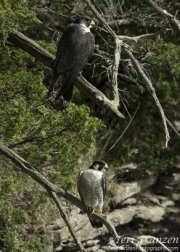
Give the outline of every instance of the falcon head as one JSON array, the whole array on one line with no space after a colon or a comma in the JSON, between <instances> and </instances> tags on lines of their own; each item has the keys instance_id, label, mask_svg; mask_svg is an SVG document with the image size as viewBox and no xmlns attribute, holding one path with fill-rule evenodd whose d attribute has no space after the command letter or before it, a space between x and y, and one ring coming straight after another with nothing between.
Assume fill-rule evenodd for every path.
<instances>
[{"instance_id":1,"label":"falcon head","mask_svg":"<svg viewBox=\"0 0 180 252\"><path fill-rule=\"evenodd\" d=\"M108 170L108 166L106 162L102 160L96 160L98 161L94 161L93 164L88 168L93 169L98 171L102 171L103 169Z\"/></svg>"},{"instance_id":2,"label":"falcon head","mask_svg":"<svg viewBox=\"0 0 180 252\"><path fill-rule=\"evenodd\" d=\"M90 28L95 25L94 21L88 16L81 16L79 17L73 22L79 24L87 28Z\"/></svg>"}]
</instances>

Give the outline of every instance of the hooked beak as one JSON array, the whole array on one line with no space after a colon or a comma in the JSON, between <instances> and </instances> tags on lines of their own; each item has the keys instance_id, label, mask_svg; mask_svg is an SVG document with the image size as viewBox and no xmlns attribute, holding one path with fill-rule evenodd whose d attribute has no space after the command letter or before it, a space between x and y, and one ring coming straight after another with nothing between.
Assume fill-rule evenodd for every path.
<instances>
[{"instance_id":1,"label":"hooked beak","mask_svg":"<svg viewBox=\"0 0 180 252\"><path fill-rule=\"evenodd\" d=\"M107 170L108 170L108 165L106 163L103 168Z\"/></svg>"},{"instance_id":2,"label":"hooked beak","mask_svg":"<svg viewBox=\"0 0 180 252\"><path fill-rule=\"evenodd\" d=\"M91 27L95 26L95 24L93 20L91 20L89 24L90 24L90 28Z\"/></svg>"}]
</instances>

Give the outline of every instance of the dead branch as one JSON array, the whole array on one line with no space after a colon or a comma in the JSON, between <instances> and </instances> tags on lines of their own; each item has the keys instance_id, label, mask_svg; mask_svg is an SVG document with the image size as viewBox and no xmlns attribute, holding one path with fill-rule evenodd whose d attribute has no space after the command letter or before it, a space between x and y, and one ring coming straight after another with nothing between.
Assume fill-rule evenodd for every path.
<instances>
[{"instance_id":1,"label":"dead branch","mask_svg":"<svg viewBox=\"0 0 180 252\"><path fill-rule=\"evenodd\" d=\"M135 23L137 25L135 26L141 27L161 29L162 28L162 24L154 21L155 22L148 21L150 20L146 21L142 18L143 17L137 19L137 20L133 17L129 18L121 19L110 21L107 23L112 27L117 27L127 25L131 25ZM136 14L137 16L137 13Z\"/></svg>"},{"instance_id":2,"label":"dead branch","mask_svg":"<svg viewBox=\"0 0 180 252\"><path fill-rule=\"evenodd\" d=\"M139 108L139 103L134 113L129 122L121 134L115 142L109 149L106 153L101 156L101 157L103 160L105 156L113 149L123 136L128 129L130 125L134 119L135 115L136 115ZM108 143L110 139L110 138L108 138ZM113 135L111 133L110 137Z\"/></svg>"},{"instance_id":3,"label":"dead branch","mask_svg":"<svg viewBox=\"0 0 180 252\"><path fill-rule=\"evenodd\" d=\"M118 85L117 77L118 75L118 71L120 60L121 51L122 41L119 40L121 39L118 39L116 34L107 23L101 16L94 6L91 2L90 0L85 0L85 2L86 2L97 17L103 24L107 30L114 38L115 44L114 57L112 73L112 80L113 96L114 100L113 98L114 105L115 103L117 107L120 105L119 102Z\"/></svg>"},{"instance_id":4,"label":"dead branch","mask_svg":"<svg viewBox=\"0 0 180 252\"><path fill-rule=\"evenodd\" d=\"M123 114L118 110L117 109L117 105L114 100L109 100L101 91L96 88L91 84L82 76L78 76L76 80L75 84L83 93L97 104L107 108L113 112L121 118L124 118Z\"/></svg>"},{"instance_id":5,"label":"dead branch","mask_svg":"<svg viewBox=\"0 0 180 252\"><path fill-rule=\"evenodd\" d=\"M160 112L164 127L166 143L165 145L166 147L168 146L168 142L170 138L167 125L166 117L162 107L156 94L156 92L152 84L152 83L149 78L148 78L143 70L136 59L135 59L133 55L128 49L124 49L128 55L130 57L136 68L139 73L144 80L148 88L149 89L152 96L153 97L156 104Z\"/></svg>"},{"instance_id":6,"label":"dead branch","mask_svg":"<svg viewBox=\"0 0 180 252\"><path fill-rule=\"evenodd\" d=\"M33 41L21 33L15 30L13 30L10 34L8 40L13 43L20 48L27 52L34 57L40 61L45 65L51 68L53 67L53 62L55 58L55 57L43 48ZM123 114L118 110L119 103L118 105L113 99L112 101L107 98L102 92L92 85L82 76L78 76L76 81L75 84L81 91L97 104L101 106L105 106L119 117L124 118Z\"/></svg>"},{"instance_id":7,"label":"dead branch","mask_svg":"<svg viewBox=\"0 0 180 252\"><path fill-rule=\"evenodd\" d=\"M115 47L114 56L112 76L112 84L113 92L113 96L115 104L117 104L118 107L119 105L119 101L118 84L117 80L118 76L118 70L120 61L121 49L123 43L122 42L119 38L116 37L115 40Z\"/></svg>"},{"instance_id":8,"label":"dead branch","mask_svg":"<svg viewBox=\"0 0 180 252\"><path fill-rule=\"evenodd\" d=\"M56 193L52 191L50 192L49 192L51 197L52 197L54 201L56 204L57 208L58 208L61 215L61 216L65 222L68 227L69 230L76 243L77 246L79 247L80 251L85 252L87 252L80 241L78 239L74 230L73 229L73 228L68 219L66 212L64 210L63 206L61 204L59 199L58 198Z\"/></svg>"},{"instance_id":9,"label":"dead branch","mask_svg":"<svg viewBox=\"0 0 180 252\"><path fill-rule=\"evenodd\" d=\"M164 17L168 18L169 21L173 24L174 24L177 29L180 30L180 21L176 19L173 15L169 13L165 10L164 10L155 3L154 1L150 0L144 0L151 5L153 9L155 9L158 13Z\"/></svg>"},{"instance_id":10,"label":"dead branch","mask_svg":"<svg viewBox=\"0 0 180 252\"><path fill-rule=\"evenodd\" d=\"M165 27L161 29L158 31L159 32L144 34L138 36L132 37L118 35L117 37L121 40L123 41L130 42L130 41L135 42L137 43L139 40L144 39L153 39L155 38L160 34L165 31Z\"/></svg>"},{"instance_id":11,"label":"dead branch","mask_svg":"<svg viewBox=\"0 0 180 252\"><path fill-rule=\"evenodd\" d=\"M90 0L85 0L85 1L91 9L95 15L103 24L109 33L114 37L116 37L116 34L102 17L99 13L95 7L91 2Z\"/></svg>"},{"instance_id":12,"label":"dead branch","mask_svg":"<svg viewBox=\"0 0 180 252\"><path fill-rule=\"evenodd\" d=\"M169 125L180 138L180 134L179 133L173 125L169 120L169 119L166 118L166 120Z\"/></svg>"}]
</instances>

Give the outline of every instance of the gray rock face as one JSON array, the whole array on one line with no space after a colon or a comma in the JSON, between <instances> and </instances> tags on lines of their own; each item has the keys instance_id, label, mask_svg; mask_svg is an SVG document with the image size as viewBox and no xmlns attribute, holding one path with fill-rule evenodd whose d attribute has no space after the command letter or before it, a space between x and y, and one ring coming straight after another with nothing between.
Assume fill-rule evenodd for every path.
<instances>
[{"instance_id":1,"label":"gray rock face","mask_svg":"<svg viewBox=\"0 0 180 252\"><path fill-rule=\"evenodd\" d=\"M118 194L111 198L111 200L113 203L113 204L117 206L117 205L121 204L121 202L127 199L128 199L134 195L137 194L143 190L151 186L156 183L157 178L155 177L150 177L150 178L142 180L129 183L124 183L116 184L115 187L117 193Z\"/></svg>"},{"instance_id":2,"label":"gray rock face","mask_svg":"<svg viewBox=\"0 0 180 252\"><path fill-rule=\"evenodd\" d=\"M163 207L155 206L149 206L149 207L141 205L135 205L137 206L132 206L127 208L119 209L117 209L113 211L108 215L108 219L116 226L128 223L134 218L139 218L147 221L148 220L149 220L153 222L159 222L162 218L165 212L165 211Z\"/></svg>"}]
</instances>

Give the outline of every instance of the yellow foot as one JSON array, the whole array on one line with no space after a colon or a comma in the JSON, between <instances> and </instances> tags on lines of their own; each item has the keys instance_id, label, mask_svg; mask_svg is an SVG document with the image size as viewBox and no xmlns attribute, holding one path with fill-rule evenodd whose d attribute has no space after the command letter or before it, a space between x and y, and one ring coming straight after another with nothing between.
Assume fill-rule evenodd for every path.
<instances>
[{"instance_id":1,"label":"yellow foot","mask_svg":"<svg viewBox=\"0 0 180 252\"><path fill-rule=\"evenodd\" d=\"M90 211L92 212L88 215L90 216L95 213L101 213L101 211L99 209L95 208L87 207L86 205L86 211Z\"/></svg>"}]
</instances>

